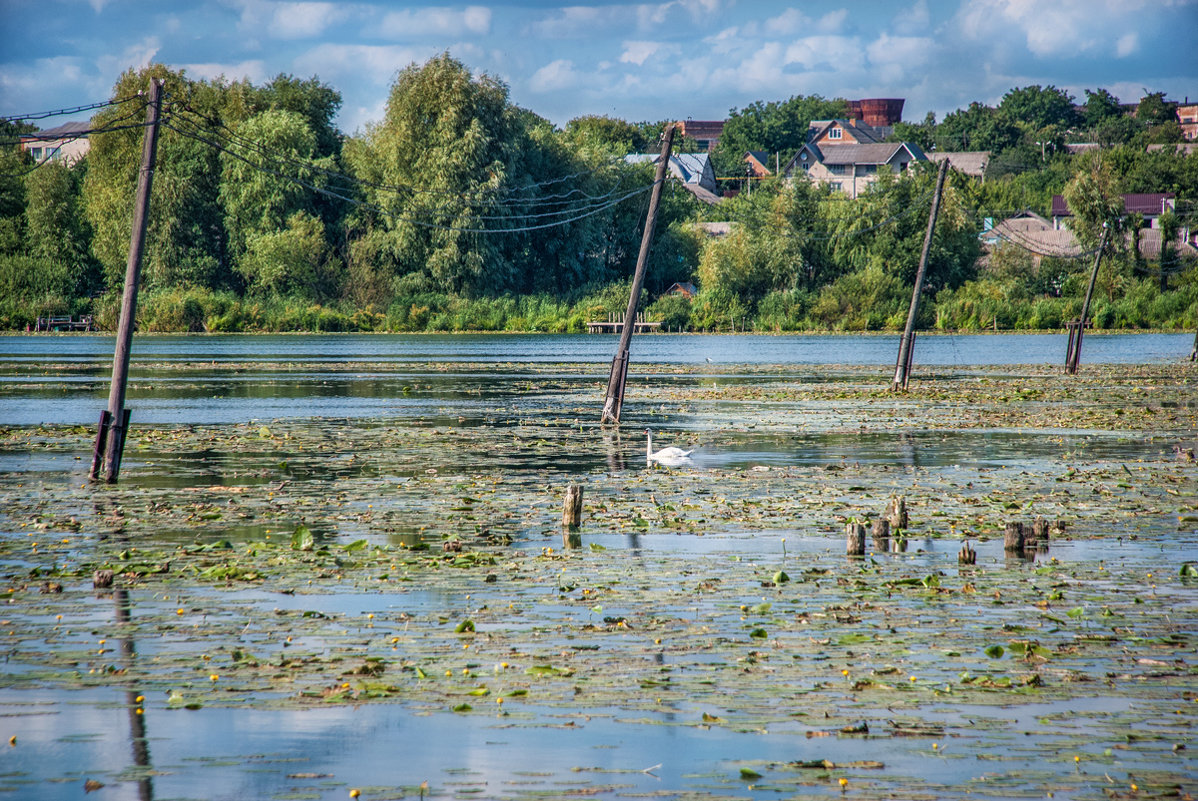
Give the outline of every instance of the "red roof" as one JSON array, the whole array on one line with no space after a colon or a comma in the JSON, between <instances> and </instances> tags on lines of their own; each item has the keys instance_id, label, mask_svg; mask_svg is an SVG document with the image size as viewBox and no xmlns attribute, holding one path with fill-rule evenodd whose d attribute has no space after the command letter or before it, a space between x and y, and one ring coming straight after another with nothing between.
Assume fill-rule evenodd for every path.
<instances>
[{"instance_id":1,"label":"red roof","mask_svg":"<svg viewBox=\"0 0 1198 801\"><path fill-rule=\"evenodd\" d=\"M1175 198L1175 193L1167 192L1163 193L1136 193L1122 195L1126 213L1137 213L1147 216L1156 216L1162 213L1166 206L1166 201ZM1053 195L1052 201L1051 216L1056 217L1067 217L1072 215L1062 195Z\"/></svg>"}]
</instances>

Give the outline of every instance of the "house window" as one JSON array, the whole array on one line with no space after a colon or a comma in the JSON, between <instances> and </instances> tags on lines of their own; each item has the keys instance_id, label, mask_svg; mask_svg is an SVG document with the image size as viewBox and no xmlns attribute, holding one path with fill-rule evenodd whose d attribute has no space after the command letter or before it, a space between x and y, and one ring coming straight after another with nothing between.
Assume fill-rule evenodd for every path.
<instances>
[{"instance_id":1,"label":"house window","mask_svg":"<svg viewBox=\"0 0 1198 801\"><path fill-rule=\"evenodd\" d=\"M830 172L835 175L844 175L848 173L847 165L841 164L830 164L826 166Z\"/></svg>"},{"instance_id":2,"label":"house window","mask_svg":"<svg viewBox=\"0 0 1198 801\"><path fill-rule=\"evenodd\" d=\"M40 148L30 148L29 152L31 156L34 161L41 161L43 154L43 149L39 147Z\"/></svg>"},{"instance_id":3,"label":"house window","mask_svg":"<svg viewBox=\"0 0 1198 801\"><path fill-rule=\"evenodd\" d=\"M809 171L811 165L808 164L804 162L801 166L804 171Z\"/></svg>"},{"instance_id":4,"label":"house window","mask_svg":"<svg viewBox=\"0 0 1198 801\"><path fill-rule=\"evenodd\" d=\"M877 165L870 164L872 165L861 165L859 169L860 174L867 175L876 174L877 170Z\"/></svg>"},{"instance_id":5,"label":"house window","mask_svg":"<svg viewBox=\"0 0 1198 801\"><path fill-rule=\"evenodd\" d=\"M908 162L900 162L899 165L899 171L902 172L907 170L909 165L908 166Z\"/></svg>"},{"instance_id":6,"label":"house window","mask_svg":"<svg viewBox=\"0 0 1198 801\"><path fill-rule=\"evenodd\" d=\"M843 186L842 182L836 181L829 183L830 188L835 191L843 191Z\"/></svg>"},{"instance_id":7,"label":"house window","mask_svg":"<svg viewBox=\"0 0 1198 801\"><path fill-rule=\"evenodd\" d=\"M843 132L841 128L837 127L830 128L830 130L828 135L830 139L838 140L842 138Z\"/></svg>"}]
</instances>

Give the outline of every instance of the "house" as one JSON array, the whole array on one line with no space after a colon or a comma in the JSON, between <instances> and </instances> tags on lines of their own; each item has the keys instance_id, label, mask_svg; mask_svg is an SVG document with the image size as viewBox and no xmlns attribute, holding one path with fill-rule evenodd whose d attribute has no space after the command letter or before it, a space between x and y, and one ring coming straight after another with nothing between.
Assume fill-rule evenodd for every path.
<instances>
[{"instance_id":1,"label":"house","mask_svg":"<svg viewBox=\"0 0 1198 801\"><path fill-rule=\"evenodd\" d=\"M1184 138L1188 141L1193 141L1198 140L1198 104L1191 104L1187 103L1179 104L1176 110L1177 119L1182 129Z\"/></svg>"},{"instance_id":2,"label":"house","mask_svg":"<svg viewBox=\"0 0 1198 801\"><path fill-rule=\"evenodd\" d=\"M53 128L20 136L21 148L28 152L33 160L38 163L49 161L60 161L69 166L83 158L89 152L90 144L87 133L91 128L91 123L87 121L81 122L68 122Z\"/></svg>"},{"instance_id":3,"label":"house","mask_svg":"<svg viewBox=\"0 0 1198 801\"><path fill-rule=\"evenodd\" d=\"M687 119L689 120L676 122L678 134L693 139L699 148L707 152L714 150L722 134L725 122L721 120L715 121L700 121Z\"/></svg>"},{"instance_id":4,"label":"house","mask_svg":"<svg viewBox=\"0 0 1198 801\"><path fill-rule=\"evenodd\" d=\"M823 120L810 122L808 129L807 141L821 147L825 145L838 145L880 143L893 133L893 129L886 127L876 127L857 120Z\"/></svg>"},{"instance_id":5,"label":"house","mask_svg":"<svg viewBox=\"0 0 1198 801\"><path fill-rule=\"evenodd\" d=\"M669 168L670 174L674 177L689 191L702 201L711 204L719 202L720 198L716 193L716 181L709 153L679 153L670 155ZM624 157L627 164L641 164L646 163L657 165L661 154L631 154Z\"/></svg>"},{"instance_id":6,"label":"house","mask_svg":"<svg viewBox=\"0 0 1198 801\"><path fill-rule=\"evenodd\" d=\"M683 297L688 299L693 299L698 291L694 284L690 282L675 282L661 294L664 296L669 296L674 295Z\"/></svg>"},{"instance_id":7,"label":"house","mask_svg":"<svg viewBox=\"0 0 1198 801\"><path fill-rule=\"evenodd\" d=\"M984 223L984 229L980 238L990 248L1004 244L1015 245L1033 254L1033 262L1038 265L1043 257L1077 258L1087 253L1072 231L1067 228L1055 227L1053 222L1030 211L1025 211L994 224L989 217ZM1159 227L1127 232L1127 242L1129 249L1138 249L1144 259L1156 262L1160 257L1162 237ZM1182 230L1178 235L1173 246L1173 253L1184 260L1198 259L1198 250L1188 240L1188 231Z\"/></svg>"},{"instance_id":8,"label":"house","mask_svg":"<svg viewBox=\"0 0 1198 801\"><path fill-rule=\"evenodd\" d=\"M773 174L769 166L771 159L769 154L764 151L748 151L742 159L746 166L745 172L749 177L758 179L767 177Z\"/></svg>"},{"instance_id":9,"label":"house","mask_svg":"<svg viewBox=\"0 0 1198 801\"><path fill-rule=\"evenodd\" d=\"M1188 142L1190 143L1166 144L1151 144L1146 147L1147 152L1167 151L1185 156L1198 152L1198 142Z\"/></svg>"},{"instance_id":10,"label":"house","mask_svg":"<svg viewBox=\"0 0 1198 801\"><path fill-rule=\"evenodd\" d=\"M832 189L843 192L852 198L856 198L875 182L880 171L885 170L900 174L910 169L915 162L928 160L921 149L913 143L897 142L880 142L820 146L808 141L784 168L784 175L789 178L802 173L813 180L830 185Z\"/></svg>"},{"instance_id":11,"label":"house","mask_svg":"<svg viewBox=\"0 0 1198 801\"><path fill-rule=\"evenodd\" d=\"M926 154L929 161L937 164L945 160L949 161L950 167L964 174L983 179L989 162L990 151L971 151L945 152L931 152Z\"/></svg>"},{"instance_id":12,"label":"house","mask_svg":"<svg viewBox=\"0 0 1198 801\"><path fill-rule=\"evenodd\" d=\"M1157 227L1157 218L1166 210L1175 209L1175 194L1171 192L1163 193L1149 193L1127 194L1122 196L1126 214L1140 214L1152 229ZM1058 194L1053 196L1051 214L1053 221L1054 228L1060 229L1064 223L1072 214L1063 196Z\"/></svg>"}]
</instances>

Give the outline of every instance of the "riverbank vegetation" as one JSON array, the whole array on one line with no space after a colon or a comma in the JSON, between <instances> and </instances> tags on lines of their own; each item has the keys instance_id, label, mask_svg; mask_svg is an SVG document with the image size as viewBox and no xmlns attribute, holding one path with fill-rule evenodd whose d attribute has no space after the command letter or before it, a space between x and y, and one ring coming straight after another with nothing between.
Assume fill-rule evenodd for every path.
<instances>
[{"instance_id":1,"label":"riverbank vegetation","mask_svg":"<svg viewBox=\"0 0 1198 801\"><path fill-rule=\"evenodd\" d=\"M123 74L112 92L114 103L95 114L89 156L74 165L35 164L14 144L22 126L6 121L0 159L0 328L22 330L46 314L93 314L102 329L115 327L127 256L145 109L136 96L154 76L167 84L139 306L139 327L148 331L583 331L588 320L623 314L640 243L653 168L622 161L631 152L654 152L664 123L632 123L604 117L575 118L562 129L511 102L505 84L444 55L399 72L381 121L349 136L334 127L341 95L319 80L282 75L267 84L195 80L159 65ZM1013 244L984 245L978 235L991 223L1026 209L1047 216L1052 197L1072 183L1095 198L1083 223L1103 220L1103 202L1126 192L1174 192L1177 209L1161 226L1190 227L1198 194L1198 155L1146 150L1147 144L1178 141L1181 132L1149 103L1132 119L1102 90L1088 92L1083 114L1060 90L1035 86L1012 89L996 108L974 104L943 119L896 126L895 135L930 149L991 149L985 180L951 172L933 243L919 326L953 330L1058 328L1079 313L1093 258L1052 258ZM855 200L803 180L768 179L713 206L701 202L674 182L666 187L641 302L651 318L674 330L894 330L905 322L935 178L931 164L883 181ZM1176 329L1198 327L1198 270L1167 248L1156 262L1141 256L1134 237L1113 237L1099 273L1092 310L1096 327ZM746 149L793 150L811 118L837 115L844 102L814 96L733 109L715 162L725 176ZM1078 137L1105 145L1101 151L1073 155L1064 143ZM694 297L665 294L676 281L698 286ZM724 235L709 234L711 222L732 223ZM1108 223L1136 227L1115 215Z\"/></svg>"}]
</instances>

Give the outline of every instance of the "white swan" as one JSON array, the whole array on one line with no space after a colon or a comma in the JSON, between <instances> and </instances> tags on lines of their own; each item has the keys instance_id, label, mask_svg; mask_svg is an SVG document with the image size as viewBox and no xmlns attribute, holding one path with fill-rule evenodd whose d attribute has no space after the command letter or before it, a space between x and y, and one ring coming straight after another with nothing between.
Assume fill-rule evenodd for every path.
<instances>
[{"instance_id":1,"label":"white swan","mask_svg":"<svg viewBox=\"0 0 1198 801\"><path fill-rule=\"evenodd\" d=\"M656 452L653 451L651 430L646 429L647 443L646 457L648 462L657 461L663 463L671 463L686 459L694 452L694 449L688 450L684 450L672 446L664 448Z\"/></svg>"}]
</instances>

